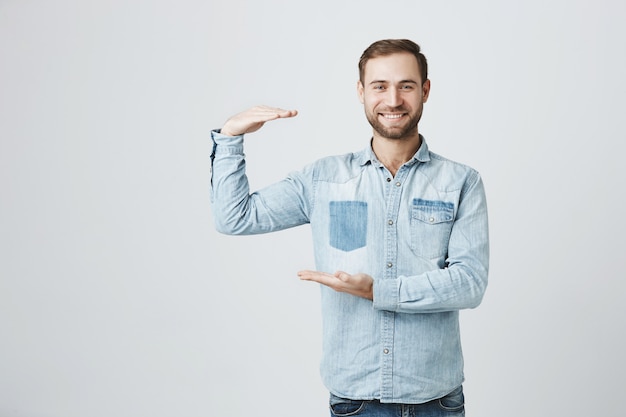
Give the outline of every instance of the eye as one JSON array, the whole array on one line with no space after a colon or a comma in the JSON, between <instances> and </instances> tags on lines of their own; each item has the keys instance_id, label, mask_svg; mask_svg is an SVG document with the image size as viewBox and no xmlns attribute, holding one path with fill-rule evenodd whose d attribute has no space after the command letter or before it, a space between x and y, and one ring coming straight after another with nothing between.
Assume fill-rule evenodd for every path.
<instances>
[{"instance_id":1,"label":"eye","mask_svg":"<svg viewBox=\"0 0 626 417\"><path fill-rule=\"evenodd\" d=\"M372 84L372 89L375 91L384 91L386 87L382 84L374 84L373 86Z\"/></svg>"},{"instance_id":2,"label":"eye","mask_svg":"<svg viewBox=\"0 0 626 417\"><path fill-rule=\"evenodd\" d=\"M401 88L403 90L412 90L414 89L413 85L409 84L404 84L406 85L402 85Z\"/></svg>"}]
</instances>

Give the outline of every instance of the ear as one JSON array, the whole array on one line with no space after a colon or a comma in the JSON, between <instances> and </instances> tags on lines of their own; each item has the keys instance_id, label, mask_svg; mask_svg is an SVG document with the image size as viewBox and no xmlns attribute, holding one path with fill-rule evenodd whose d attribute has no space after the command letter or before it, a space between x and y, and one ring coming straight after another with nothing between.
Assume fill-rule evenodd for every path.
<instances>
[{"instance_id":1,"label":"ear","mask_svg":"<svg viewBox=\"0 0 626 417\"><path fill-rule=\"evenodd\" d=\"M361 103L364 104L364 88L362 82L359 80L357 83L357 92Z\"/></svg>"},{"instance_id":2,"label":"ear","mask_svg":"<svg viewBox=\"0 0 626 417\"><path fill-rule=\"evenodd\" d=\"M426 103L428 99L430 90L430 81L431 80L427 79L422 86L423 102L424 103Z\"/></svg>"}]
</instances>

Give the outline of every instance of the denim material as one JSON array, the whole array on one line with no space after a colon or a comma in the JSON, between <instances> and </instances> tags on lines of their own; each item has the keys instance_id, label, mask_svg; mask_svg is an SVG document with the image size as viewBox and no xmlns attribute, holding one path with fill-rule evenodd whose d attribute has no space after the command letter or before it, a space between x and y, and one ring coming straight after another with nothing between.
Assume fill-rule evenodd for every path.
<instances>
[{"instance_id":1,"label":"denim material","mask_svg":"<svg viewBox=\"0 0 626 417\"><path fill-rule=\"evenodd\" d=\"M370 146L360 152L323 158L288 176L282 181L251 193L246 178L242 136L229 137L213 131L211 198L216 228L221 232L231 234L253 234L270 232L309 223L312 231L316 269L331 273L340 270L350 273L364 272L374 277L374 302L321 286L323 341L320 371L326 388L340 397L368 400L378 399L383 403L423 403L443 396L462 384L464 378L459 326L459 309L475 308L481 301L487 285L489 249L486 199L480 175L473 169L430 152L425 140L413 158L400 168L395 177L378 161Z\"/></svg>"},{"instance_id":2,"label":"denim material","mask_svg":"<svg viewBox=\"0 0 626 417\"><path fill-rule=\"evenodd\" d=\"M368 417L464 417L465 413L464 398L462 386L460 386L444 397L420 404L408 404L382 403L377 400L351 400L338 397L331 394L329 403L330 417L347 417L351 416Z\"/></svg>"},{"instance_id":3,"label":"denim material","mask_svg":"<svg viewBox=\"0 0 626 417\"><path fill-rule=\"evenodd\" d=\"M367 203L360 201L330 201L329 206L329 232L330 236L329 243L334 248L344 251L351 251L365 246L367 234Z\"/></svg>"}]
</instances>

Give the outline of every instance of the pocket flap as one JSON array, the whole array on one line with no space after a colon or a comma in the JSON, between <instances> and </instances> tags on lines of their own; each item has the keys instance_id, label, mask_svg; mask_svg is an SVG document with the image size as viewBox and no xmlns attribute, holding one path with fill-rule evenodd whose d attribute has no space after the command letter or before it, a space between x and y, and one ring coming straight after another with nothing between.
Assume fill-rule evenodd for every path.
<instances>
[{"instance_id":1,"label":"pocket flap","mask_svg":"<svg viewBox=\"0 0 626 417\"><path fill-rule=\"evenodd\" d=\"M449 202L433 200L427 200L416 198L413 201L412 218L416 219L428 224L435 224L452 221L454 216L454 204Z\"/></svg>"}]
</instances>

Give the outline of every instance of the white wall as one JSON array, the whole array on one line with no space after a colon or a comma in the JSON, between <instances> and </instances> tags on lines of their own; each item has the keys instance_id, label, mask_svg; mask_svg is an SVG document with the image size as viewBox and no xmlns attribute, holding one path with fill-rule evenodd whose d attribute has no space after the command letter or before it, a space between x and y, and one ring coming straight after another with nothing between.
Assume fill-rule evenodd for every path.
<instances>
[{"instance_id":1,"label":"white wall","mask_svg":"<svg viewBox=\"0 0 626 417\"><path fill-rule=\"evenodd\" d=\"M406 36L421 44L430 62L432 89L420 129L434 151L476 167L484 177L488 195L492 244L491 283L482 307L462 313L468 416L622 416L621 395L625 365L625 246L623 149L626 82L626 14L621 1L357 1L210 1L0 0L0 417L173 416L228 416L265 415L312 417L326 415L326 393L318 377L320 338L318 288L298 280L295 271L313 266L307 227L264 236L227 238L214 232L209 201L209 132L233 113L261 103L299 109L298 118L272 123L246 141L252 186L260 187L321 156L363 148L370 133L355 92L358 56L373 40Z\"/></svg>"}]
</instances>

